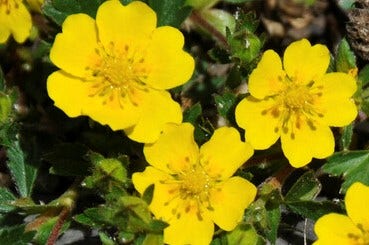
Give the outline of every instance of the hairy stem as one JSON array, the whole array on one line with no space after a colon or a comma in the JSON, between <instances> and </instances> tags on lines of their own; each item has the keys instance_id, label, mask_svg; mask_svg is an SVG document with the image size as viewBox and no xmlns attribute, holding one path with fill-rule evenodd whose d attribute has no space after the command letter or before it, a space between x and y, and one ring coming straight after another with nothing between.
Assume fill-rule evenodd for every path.
<instances>
[{"instance_id":1,"label":"hairy stem","mask_svg":"<svg viewBox=\"0 0 369 245\"><path fill-rule=\"evenodd\" d=\"M215 39L219 41L220 44L227 49L229 49L229 45L225 36L220 32L205 19L202 16L198 11L194 10L191 15L190 18L193 22L201 28L205 30L212 35Z\"/></svg>"}]
</instances>

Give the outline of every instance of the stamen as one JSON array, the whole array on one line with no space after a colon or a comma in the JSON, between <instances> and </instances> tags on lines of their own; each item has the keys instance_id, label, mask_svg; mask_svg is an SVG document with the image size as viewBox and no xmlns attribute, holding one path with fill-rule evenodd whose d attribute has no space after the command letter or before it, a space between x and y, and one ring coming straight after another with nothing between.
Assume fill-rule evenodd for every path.
<instances>
[{"instance_id":1,"label":"stamen","mask_svg":"<svg viewBox=\"0 0 369 245\"><path fill-rule=\"evenodd\" d=\"M94 51L96 56L93 64L85 67L86 72L89 74L86 80L94 83L91 87L90 97L96 96L103 97L102 104L112 104L116 103L120 108L124 108L125 104L129 102L134 106L138 106L140 101L138 97L138 92L148 92L149 90L145 82L149 71L145 66L145 61L142 51L138 52L126 45L118 47L114 42L110 42L105 48L100 42L99 46ZM95 85L99 83L101 85Z\"/></svg>"},{"instance_id":2,"label":"stamen","mask_svg":"<svg viewBox=\"0 0 369 245\"><path fill-rule=\"evenodd\" d=\"M308 120L307 119L307 123L310 129L314 131L317 129L313 122L314 121Z\"/></svg>"}]
</instances>

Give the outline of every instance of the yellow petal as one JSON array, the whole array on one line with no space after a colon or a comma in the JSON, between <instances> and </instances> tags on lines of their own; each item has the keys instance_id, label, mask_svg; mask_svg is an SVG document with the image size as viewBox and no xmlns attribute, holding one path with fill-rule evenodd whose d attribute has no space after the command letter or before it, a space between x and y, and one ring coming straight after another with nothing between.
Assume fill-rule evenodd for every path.
<instances>
[{"instance_id":1,"label":"yellow petal","mask_svg":"<svg viewBox=\"0 0 369 245\"><path fill-rule=\"evenodd\" d=\"M251 95L256 98L263 99L267 96L273 95L278 93L283 87L283 83L282 82L285 76L285 74L282 68L282 64L279 55L275 52L271 50L267 50L263 55L260 61L257 66L257 68L253 70L249 78L248 88Z\"/></svg>"},{"instance_id":2,"label":"yellow petal","mask_svg":"<svg viewBox=\"0 0 369 245\"><path fill-rule=\"evenodd\" d=\"M359 182L355 182L357 183L352 184L347 191L345 198L345 204L348 215L351 219L356 225L362 225L367 232L369 229L369 211L368 207L369 199L369 187Z\"/></svg>"},{"instance_id":3,"label":"yellow petal","mask_svg":"<svg viewBox=\"0 0 369 245\"><path fill-rule=\"evenodd\" d=\"M61 71L57 71L49 75L47 82L47 90L50 97L54 102L57 107L61 109L70 117L76 117L82 115L82 109L85 105L86 101L84 96L86 93L87 88L85 83L80 80L65 73Z\"/></svg>"},{"instance_id":4,"label":"yellow petal","mask_svg":"<svg viewBox=\"0 0 369 245\"><path fill-rule=\"evenodd\" d=\"M176 173L180 172L184 169L187 169L190 164L197 163L199 151L196 143L193 136L194 128L190 123L184 123L179 125L173 124L168 124L163 127L163 132L155 143L151 144L145 144L144 149L144 154L147 161L153 166L166 172L171 173Z\"/></svg>"},{"instance_id":5,"label":"yellow petal","mask_svg":"<svg viewBox=\"0 0 369 245\"><path fill-rule=\"evenodd\" d=\"M360 244L355 242L351 237L356 236L361 238L361 232L352 222L347 216L341 214L331 213L320 217L315 224L314 230L318 238L314 245L328 245L335 244L339 245Z\"/></svg>"},{"instance_id":6,"label":"yellow petal","mask_svg":"<svg viewBox=\"0 0 369 245\"><path fill-rule=\"evenodd\" d=\"M329 64L330 60L330 56L329 51L326 46L319 44L312 46L308 40L302 38L302 40L294 42L288 46L285 51L283 61L285 70L288 76L298 83L307 84L318 79L325 74Z\"/></svg>"},{"instance_id":7,"label":"yellow petal","mask_svg":"<svg viewBox=\"0 0 369 245\"><path fill-rule=\"evenodd\" d=\"M0 41L5 39L3 38L8 35L9 31L11 32L14 38L18 43L22 43L29 37L32 26L32 21L31 16L27 9L23 3L18 2L18 8L16 8L12 5L16 3L8 3L13 6L11 6L9 14L5 13L6 10L3 6L0 10L0 25L4 26L0 30L2 32L4 32L0 34Z\"/></svg>"},{"instance_id":8,"label":"yellow petal","mask_svg":"<svg viewBox=\"0 0 369 245\"><path fill-rule=\"evenodd\" d=\"M150 209L157 219L160 219L166 222L170 223L173 219L177 219L177 213L182 214L183 210L184 202L183 200L179 198L178 187L176 184L172 184L176 181L170 179L171 177L170 175L169 181L173 183L169 184L163 184L160 182L154 180L155 182L154 190L152 200L149 206Z\"/></svg>"},{"instance_id":9,"label":"yellow petal","mask_svg":"<svg viewBox=\"0 0 369 245\"><path fill-rule=\"evenodd\" d=\"M103 101L104 98L99 96L89 96L91 83L85 82L62 71L58 71L53 73L48 77L47 88L50 98L54 100L56 106L63 110L69 117L76 117L82 115L87 115L96 121L104 125L106 124L110 126L113 130L122 129L130 127L137 122L140 112L140 108L135 106L130 103L126 103L123 108L116 105L106 105Z\"/></svg>"},{"instance_id":10,"label":"yellow petal","mask_svg":"<svg viewBox=\"0 0 369 245\"><path fill-rule=\"evenodd\" d=\"M86 77L86 67L92 64L93 60L98 59L95 50L97 47L97 32L94 19L85 14L75 14L67 17L62 26L63 32L57 35L50 51L50 58L54 64L63 70L75 76L82 77Z\"/></svg>"},{"instance_id":11,"label":"yellow petal","mask_svg":"<svg viewBox=\"0 0 369 245\"><path fill-rule=\"evenodd\" d=\"M170 226L164 229L164 243L174 245L181 245L185 244L198 245L206 245L210 244L214 231L214 226L213 222L209 219L204 219L200 222L195 215L189 214L184 213L179 219L174 219L170 222Z\"/></svg>"},{"instance_id":12,"label":"yellow petal","mask_svg":"<svg viewBox=\"0 0 369 245\"><path fill-rule=\"evenodd\" d=\"M149 166L142 172L137 172L132 175L132 181L135 188L140 194L143 194L146 189L152 184L156 183L160 181L168 178L168 174L154 168L150 166Z\"/></svg>"},{"instance_id":13,"label":"yellow petal","mask_svg":"<svg viewBox=\"0 0 369 245\"><path fill-rule=\"evenodd\" d=\"M334 138L332 132L328 126L322 125L316 122L309 126L305 120L300 120L300 125L298 129L296 126L289 127L287 132L282 132L281 136L282 150L292 166L297 168L302 167L309 163L313 157L321 159L330 156L334 151ZM297 119L290 119L291 121L290 125L296 125L295 120Z\"/></svg>"},{"instance_id":14,"label":"yellow petal","mask_svg":"<svg viewBox=\"0 0 369 245\"><path fill-rule=\"evenodd\" d=\"M164 26L165 27L160 27L153 31L151 40L147 49L147 55L144 60L150 65L150 72L147 79L145 82L151 86L158 89L169 89L183 84L191 78L194 68L194 59L187 53L182 50L184 42L183 34L178 30L172 27Z\"/></svg>"},{"instance_id":15,"label":"yellow petal","mask_svg":"<svg viewBox=\"0 0 369 245\"><path fill-rule=\"evenodd\" d=\"M126 6L124 6L117 0L111 0L103 3L99 8L97 12L96 19L99 34L99 38L105 47L109 46L111 42L118 44L116 45L135 43L147 40L152 31L156 28L156 15L154 11L144 3L139 1L134 1Z\"/></svg>"},{"instance_id":16,"label":"yellow petal","mask_svg":"<svg viewBox=\"0 0 369 245\"><path fill-rule=\"evenodd\" d=\"M316 82L318 84L315 86L319 86L319 85L323 86L322 92L324 97L328 97L327 96L331 97L348 98L350 97L356 92L357 88L356 80L351 75L344 73L339 72L335 72L333 73L327 73Z\"/></svg>"},{"instance_id":17,"label":"yellow petal","mask_svg":"<svg viewBox=\"0 0 369 245\"><path fill-rule=\"evenodd\" d=\"M221 176L222 179L226 179L233 175L235 171L251 157L253 153L253 150L250 144L241 141L239 132L235 129L231 127L221 127L216 130L210 140L201 146L200 151L200 161L203 166L206 170L209 176Z\"/></svg>"},{"instance_id":18,"label":"yellow petal","mask_svg":"<svg viewBox=\"0 0 369 245\"><path fill-rule=\"evenodd\" d=\"M341 127L347 125L353 121L357 115L357 110L356 106L354 102L350 97L354 94L357 88L356 82L354 78L348 74L335 72L336 73L330 73L325 75L317 82L317 86L321 86L323 87L321 91L322 95L319 104L323 117L322 120L328 125L332 126Z\"/></svg>"},{"instance_id":19,"label":"yellow petal","mask_svg":"<svg viewBox=\"0 0 369 245\"><path fill-rule=\"evenodd\" d=\"M280 117L277 113L265 113L264 111L268 110L274 106L276 102L272 99L264 100L259 100L249 96L241 101L237 106L235 111L235 115L237 123L240 127L246 130L246 141L250 143L255 149L267 149L276 142L280 135L279 129L279 125Z\"/></svg>"},{"instance_id":20,"label":"yellow petal","mask_svg":"<svg viewBox=\"0 0 369 245\"><path fill-rule=\"evenodd\" d=\"M182 112L179 104L172 99L170 94L166 91L148 90L142 98L142 111L140 117L138 121L134 127L125 131L128 137L138 142L147 143L151 143L156 141L162 131L165 124L168 123L181 123L182 119Z\"/></svg>"},{"instance_id":21,"label":"yellow petal","mask_svg":"<svg viewBox=\"0 0 369 245\"><path fill-rule=\"evenodd\" d=\"M2 18L0 15L0 44L5 43L9 37L10 36L10 32L9 28L7 28L3 23ZM1 15L1 12L0 14Z\"/></svg>"},{"instance_id":22,"label":"yellow petal","mask_svg":"<svg viewBox=\"0 0 369 245\"><path fill-rule=\"evenodd\" d=\"M322 112L323 117L321 118L324 122L327 125L337 127L341 127L345 126L349 124L356 118L358 111L356 106L353 100L351 99L347 99L347 98L339 100L334 99L334 100L323 98L322 98L321 102L321 106L323 113Z\"/></svg>"},{"instance_id":23,"label":"yellow petal","mask_svg":"<svg viewBox=\"0 0 369 245\"><path fill-rule=\"evenodd\" d=\"M96 121L103 125L107 125L113 130L124 130L131 127L136 124L141 116L143 108L140 104L136 105L132 104L131 100L127 96L121 99L122 101L120 102L116 99L120 96L118 90L112 93L115 95L115 99L111 102L106 103L107 98L98 96L98 95L91 97L87 94L87 102L83 109L83 115L87 115Z\"/></svg>"},{"instance_id":24,"label":"yellow petal","mask_svg":"<svg viewBox=\"0 0 369 245\"><path fill-rule=\"evenodd\" d=\"M240 177L233 177L222 183L213 190L210 195L210 201L212 208L213 206L214 211L209 211L209 215L211 216L213 221L223 230L229 231L233 230L236 226L242 219L245 210L255 198L257 189L253 184L244 179Z\"/></svg>"}]
</instances>

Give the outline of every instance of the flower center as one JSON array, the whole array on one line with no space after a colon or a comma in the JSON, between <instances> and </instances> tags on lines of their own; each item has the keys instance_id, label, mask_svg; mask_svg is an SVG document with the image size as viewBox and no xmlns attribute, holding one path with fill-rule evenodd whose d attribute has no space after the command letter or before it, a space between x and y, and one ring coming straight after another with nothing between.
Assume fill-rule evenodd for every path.
<instances>
[{"instance_id":1,"label":"flower center","mask_svg":"<svg viewBox=\"0 0 369 245\"><path fill-rule=\"evenodd\" d=\"M0 13L4 11L8 16L10 14L12 9L18 9L19 7L19 1L21 0L0 0Z\"/></svg>"},{"instance_id":2,"label":"flower center","mask_svg":"<svg viewBox=\"0 0 369 245\"><path fill-rule=\"evenodd\" d=\"M282 92L281 97L282 102L284 107L289 111L299 112L308 111L314 102L314 99L307 86L302 86L291 84L293 85L288 86L286 90Z\"/></svg>"},{"instance_id":3,"label":"flower center","mask_svg":"<svg viewBox=\"0 0 369 245\"><path fill-rule=\"evenodd\" d=\"M89 97L97 96L102 97L104 104L117 102L120 107L124 107L127 99L134 105L139 104L138 92L148 90L144 82L148 74L148 68L144 58L144 53L142 50L138 51L127 45L117 46L112 42L106 47L101 46L95 50L96 58L91 66L86 66L87 76L87 80L92 83Z\"/></svg>"},{"instance_id":4,"label":"flower center","mask_svg":"<svg viewBox=\"0 0 369 245\"><path fill-rule=\"evenodd\" d=\"M272 107L262 111L263 115L270 113L274 117L280 119L280 126L275 128L275 132L279 132L280 127L284 133L289 133L292 139L295 137L294 129L300 129L304 123L312 130L316 130L315 122L317 118L323 117L323 115L316 106L318 100L322 95L322 86L314 86L314 80L308 84L301 84L294 80L288 77L280 78L285 84L284 89L277 94L271 97L276 103Z\"/></svg>"},{"instance_id":5,"label":"flower center","mask_svg":"<svg viewBox=\"0 0 369 245\"><path fill-rule=\"evenodd\" d=\"M185 199L191 198L201 200L207 197L209 189L211 186L211 179L206 173L200 166L196 165L192 167L190 171L184 173L179 176L179 179L181 182L179 189L180 193L180 198Z\"/></svg>"},{"instance_id":6,"label":"flower center","mask_svg":"<svg viewBox=\"0 0 369 245\"><path fill-rule=\"evenodd\" d=\"M164 205L169 205L174 199L178 199L177 205L172 208L172 214L178 219L181 217L182 213L193 213L200 221L203 220L203 213L204 207L210 211L214 210L210 202L210 193L216 186L216 179L209 176L200 163L195 163L185 170L177 174L173 174L172 179L160 182L163 184L169 184L174 188L170 188L168 195L169 201L165 202ZM186 163L190 164L188 159Z\"/></svg>"}]
</instances>

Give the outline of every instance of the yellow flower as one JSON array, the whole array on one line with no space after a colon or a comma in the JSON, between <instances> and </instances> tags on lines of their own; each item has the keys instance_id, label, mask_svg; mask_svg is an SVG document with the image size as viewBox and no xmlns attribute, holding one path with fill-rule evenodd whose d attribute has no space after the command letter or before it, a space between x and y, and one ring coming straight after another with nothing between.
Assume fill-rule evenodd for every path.
<instances>
[{"instance_id":1,"label":"yellow flower","mask_svg":"<svg viewBox=\"0 0 369 245\"><path fill-rule=\"evenodd\" d=\"M32 21L31 16L24 4L23 5L22 0L0 0L0 44L5 43L11 34L14 38L16 42L22 43L29 37L32 26Z\"/></svg>"},{"instance_id":2,"label":"yellow flower","mask_svg":"<svg viewBox=\"0 0 369 245\"><path fill-rule=\"evenodd\" d=\"M135 1L124 7L118 0L113 0L102 3L97 12L96 20L85 14L75 14L67 17L62 27L63 32L57 35L49 56L53 63L61 69L50 75L47 82L47 88L49 95L54 101L56 106L62 109L68 116L73 117L87 115L102 124L107 124L114 130L123 129L131 139L141 142L152 142L156 140L160 133L162 127L166 122L181 123L182 115L179 104L174 101L166 90L183 84L191 77L194 67L194 60L190 55L182 50L184 39L182 33L173 27L165 26L156 28L156 13L142 2Z\"/></svg>"},{"instance_id":3,"label":"yellow flower","mask_svg":"<svg viewBox=\"0 0 369 245\"><path fill-rule=\"evenodd\" d=\"M132 180L135 187L141 195L149 185L154 184L153 198L149 207L157 219L161 219L170 224L164 231L164 242L170 244L189 244L193 245L210 244L214 231L214 223L224 230L229 231L235 228L242 219L244 211L254 199L256 194L256 187L246 180L240 177L231 177L238 168L253 154L253 150L249 144L241 141L237 130L229 127L223 127L216 130L210 140L199 148L193 138L194 127L187 122L180 125L167 124L162 134L154 144L145 144L144 153L147 160L151 165L141 173L133 173Z\"/></svg>"},{"instance_id":4,"label":"yellow flower","mask_svg":"<svg viewBox=\"0 0 369 245\"><path fill-rule=\"evenodd\" d=\"M314 245L329 245L333 244L342 245L364 245L369 244L369 211L368 207L369 199L369 187L359 182L356 182L348 188L345 198L345 202L346 210L348 215L333 213L328 214L321 217L316 222L314 230L318 238Z\"/></svg>"},{"instance_id":5,"label":"yellow flower","mask_svg":"<svg viewBox=\"0 0 369 245\"><path fill-rule=\"evenodd\" d=\"M282 67L282 62L278 54L271 50L267 50L263 55L258 65L250 75L248 84L250 95L241 101L236 108L236 120L239 126L246 130L246 139L256 149L267 149L281 137L282 150L292 166L301 167L309 163L313 157L321 159L330 156L334 150L334 138L329 126L342 127L353 121L357 114L357 109L351 97L357 88L355 79L350 75L338 72L326 73L330 60L329 50L324 46L319 44L312 46L307 39L294 42L288 46L284 54Z\"/></svg>"}]
</instances>

